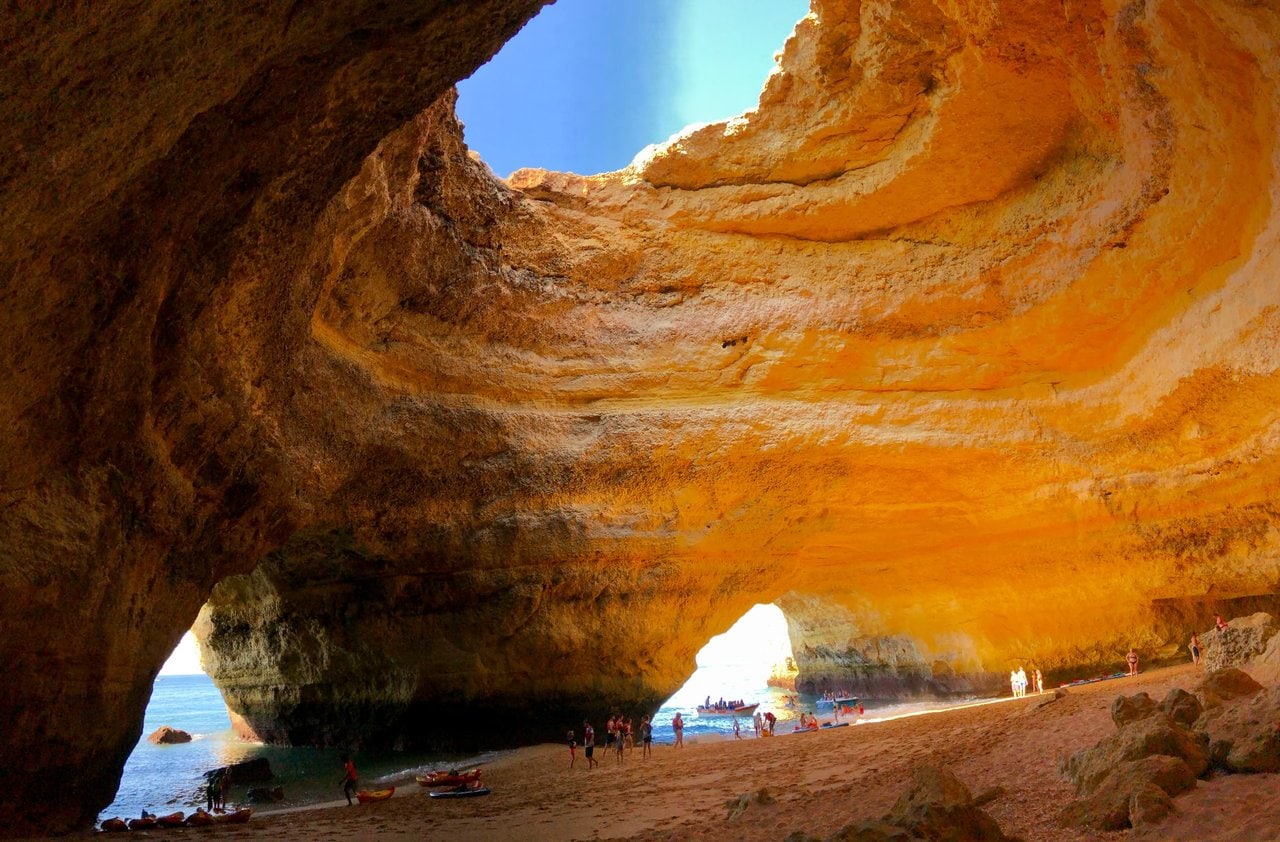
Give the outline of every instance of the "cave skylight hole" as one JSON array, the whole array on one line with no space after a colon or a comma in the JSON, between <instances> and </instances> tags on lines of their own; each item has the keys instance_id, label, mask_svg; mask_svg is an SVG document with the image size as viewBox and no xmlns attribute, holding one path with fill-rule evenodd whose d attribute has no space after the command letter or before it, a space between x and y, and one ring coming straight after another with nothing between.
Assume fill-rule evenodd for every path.
<instances>
[{"instance_id":1,"label":"cave skylight hole","mask_svg":"<svg viewBox=\"0 0 1280 842\"><path fill-rule=\"evenodd\" d=\"M501 176L526 166L586 174L622 169L647 145L662 142L688 125L731 118L755 107L765 80L775 65L774 56L808 8L808 0L561 0L543 9L492 60L459 84L458 114L465 126L465 141Z\"/></svg>"}]
</instances>

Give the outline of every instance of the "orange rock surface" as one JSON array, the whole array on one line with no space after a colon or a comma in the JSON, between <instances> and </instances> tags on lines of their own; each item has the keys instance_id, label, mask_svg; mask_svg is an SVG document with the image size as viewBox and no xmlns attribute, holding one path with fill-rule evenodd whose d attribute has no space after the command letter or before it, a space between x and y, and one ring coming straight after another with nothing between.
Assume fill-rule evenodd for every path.
<instances>
[{"instance_id":1,"label":"orange rock surface","mask_svg":"<svg viewBox=\"0 0 1280 842\"><path fill-rule=\"evenodd\" d=\"M465 151L445 86L479 64L539 3L483 3L486 13L380 3L379 26L357 25L361 3L243 30L134 11L90 24L69 14L39 22L5 59L3 81L43 80L0 107L16 156L6 161L1 292L15 327L0 334L1 604L7 627L42 628L39 643L7 636L0 655L31 682L5 690L6 755L48 758L0 781L19 800L85 763L87 782L31 820L47 828L75 824L101 805L139 728L149 680L198 607L207 664L246 728L276 741L428 740L422 717L507 713L513 721L611 704L652 705L684 681L699 647L757 602L777 601L788 616L803 685L854 677L922 690L976 687L1027 659L1053 674L1117 663L1130 644L1150 658L1176 651L1209 612L1268 602L1277 589L1280 418L1279 13L1268 4L1231 0L1168 2L814 0L765 85L758 110L645 150L628 170L590 177L523 169L502 182ZM126 40L167 48L128 54L133 72L100 73ZM60 720L105 711L81 737L61 740ZM181 57L195 43L212 54L188 66Z\"/></svg>"}]
</instances>

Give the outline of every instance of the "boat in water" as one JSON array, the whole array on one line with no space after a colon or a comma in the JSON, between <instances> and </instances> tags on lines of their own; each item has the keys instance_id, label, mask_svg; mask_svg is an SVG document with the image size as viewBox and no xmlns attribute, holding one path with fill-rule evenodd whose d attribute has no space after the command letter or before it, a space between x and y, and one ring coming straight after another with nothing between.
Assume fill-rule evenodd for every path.
<instances>
[{"instance_id":1,"label":"boat in water","mask_svg":"<svg viewBox=\"0 0 1280 842\"><path fill-rule=\"evenodd\" d=\"M699 705L696 709L699 717L751 717L758 707L760 703L752 703L733 706L711 706Z\"/></svg>"},{"instance_id":2,"label":"boat in water","mask_svg":"<svg viewBox=\"0 0 1280 842\"><path fill-rule=\"evenodd\" d=\"M860 699L855 696L841 696L843 697L825 698L818 699L816 705L821 708L833 708L838 705L842 708L858 708L860 704Z\"/></svg>"}]
</instances>

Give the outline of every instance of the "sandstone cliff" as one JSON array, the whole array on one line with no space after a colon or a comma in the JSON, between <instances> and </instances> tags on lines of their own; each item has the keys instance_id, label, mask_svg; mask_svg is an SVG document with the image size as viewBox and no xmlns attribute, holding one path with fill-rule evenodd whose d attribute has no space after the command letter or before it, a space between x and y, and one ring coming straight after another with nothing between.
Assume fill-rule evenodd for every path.
<instances>
[{"instance_id":1,"label":"sandstone cliff","mask_svg":"<svg viewBox=\"0 0 1280 842\"><path fill-rule=\"evenodd\" d=\"M628 170L591 177L526 170L502 182L465 151L446 87L485 59L540 3L327 4L276 16L180 16L166 5L7 22L0 121L6 132L0 289L13 328L0 334L0 577L6 636L0 656L23 681L4 689L5 756L41 758L18 774L6 763L0 787L43 806L22 819L48 829L80 823L106 801L139 726L151 678L199 607L207 662L248 729L279 741L419 741L441 736L418 722L504 710L515 723L556 711L653 704L684 680L698 648L756 602L780 600L803 673L838 675L854 652L893 681L955 689L1028 659L1050 672L1171 648L1207 609L1269 598L1277 590L1280 303L1276 166L1280 17L1270 5L1237 0L1161 3L813 0L753 112L648 150ZM67 739L62 724L88 717L86 729Z\"/></svg>"}]
</instances>

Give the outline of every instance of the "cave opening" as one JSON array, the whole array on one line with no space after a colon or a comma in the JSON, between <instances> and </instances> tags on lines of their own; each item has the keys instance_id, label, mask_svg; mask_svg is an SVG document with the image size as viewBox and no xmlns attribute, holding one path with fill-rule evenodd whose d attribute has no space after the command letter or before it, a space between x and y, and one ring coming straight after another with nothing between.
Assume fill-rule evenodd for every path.
<instances>
[{"instance_id":1,"label":"cave opening","mask_svg":"<svg viewBox=\"0 0 1280 842\"><path fill-rule=\"evenodd\" d=\"M142 735L125 763L113 801L100 812L100 818L137 815L144 809L157 812L156 794L158 786L176 786L169 803L190 806L203 802L200 777L192 772L220 767L240 759L227 710L220 692L204 669L195 635L187 629L155 677L144 713ZM170 733L160 738L161 729L171 729Z\"/></svg>"},{"instance_id":2,"label":"cave opening","mask_svg":"<svg viewBox=\"0 0 1280 842\"><path fill-rule=\"evenodd\" d=\"M725 632L710 639L696 655L697 668L680 689L664 702L654 719L655 739L666 742L675 738L671 722L678 711L683 717L686 741L702 735L728 735L733 733L733 717L699 715L698 706L709 700L714 704L722 700L759 704L758 711L773 710L779 719L787 719L796 713L796 702L787 703L794 697L794 685L791 681L792 652L786 617L777 605L755 604ZM745 736L751 736L752 724L749 714L739 722Z\"/></svg>"},{"instance_id":3,"label":"cave opening","mask_svg":"<svg viewBox=\"0 0 1280 842\"><path fill-rule=\"evenodd\" d=\"M730 118L756 107L762 85L774 65L774 52L780 49L798 21L808 13L808 0L614 0L608 3L562 0L543 9L485 65L459 84L458 114L464 124L466 142L500 175L525 167L589 174L623 169L639 151L695 124Z\"/></svg>"}]
</instances>

